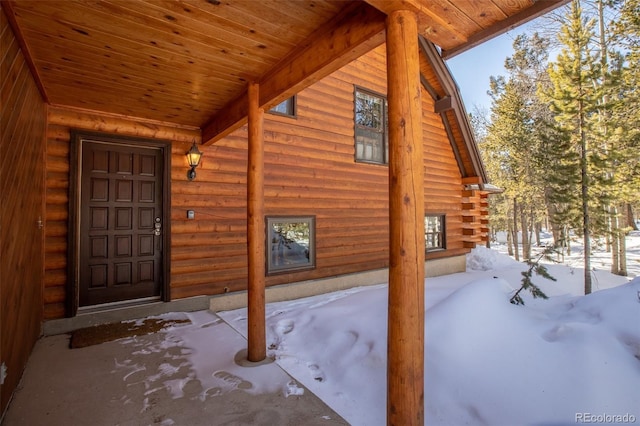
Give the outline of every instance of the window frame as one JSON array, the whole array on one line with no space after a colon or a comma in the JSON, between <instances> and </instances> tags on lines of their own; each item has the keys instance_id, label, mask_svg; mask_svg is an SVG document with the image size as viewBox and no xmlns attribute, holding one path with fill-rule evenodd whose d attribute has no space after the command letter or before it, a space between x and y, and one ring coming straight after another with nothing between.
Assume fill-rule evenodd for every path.
<instances>
[{"instance_id":1,"label":"window frame","mask_svg":"<svg viewBox=\"0 0 640 426\"><path fill-rule=\"evenodd\" d=\"M447 245L446 234L446 213L426 213L424 217L425 235L425 253L430 253L442 251L446 250ZM440 219L441 231L433 232L428 232L427 220L431 218L435 218ZM428 236L433 234L440 235L441 246L429 247L429 240Z\"/></svg>"},{"instance_id":2,"label":"window frame","mask_svg":"<svg viewBox=\"0 0 640 426\"><path fill-rule=\"evenodd\" d=\"M388 105L387 96L372 90L356 85L354 85L354 108L353 112L354 133L354 158L355 162L359 163L379 165L388 166L389 160L388 127ZM382 135L381 147L382 151L382 161L372 160L361 158L358 155L358 143L359 129L365 129L368 127L358 124L357 119L357 114L358 96L360 92L368 96L382 99L382 131L380 132Z\"/></svg>"},{"instance_id":3,"label":"window frame","mask_svg":"<svg viewBox=\"0 0 640 426\"><path fill-rule=\"evenodd\" d=\"M298 216L281 215L277 216L265 216L265 263L267 276L273 275L311 270L316 268L316 257L315 248L316 238L315 234L316 226L316 215L296 215ZM309 240L307 249L308 251L308 262L303 264L297 264L290 266L275 265L274 259L272 253L272 232L274 232L274 223L298 223L300 222L308 224Z\"/></svg>"},{"instance_id":4,"label":"window frame","mask_svg":"<svg viewBox=\"0 0 640 426\"><path fill-rule=\"evenodd\" d=\"M292 118L297 118L297 95L293 95L278 104L269 110L268 113L275 115ZM290 102L291 108L291 113L278 111L274 109L287 102Z\"/></svg>"}]
</instances>

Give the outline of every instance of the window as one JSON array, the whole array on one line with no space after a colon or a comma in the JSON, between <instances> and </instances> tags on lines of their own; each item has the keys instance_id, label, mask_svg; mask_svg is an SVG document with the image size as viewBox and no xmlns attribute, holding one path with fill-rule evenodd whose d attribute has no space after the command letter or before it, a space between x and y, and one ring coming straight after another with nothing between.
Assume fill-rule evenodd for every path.
<instances>
[{"instance_id":1,"label":"window","mask_svg":"<svg viewBox=\"0 0 640 426\"><path fill-rule=\"evenodd\" d=\"M445 230L445 215L427 215L425 218L425 234L426 252L442 250L446 249Z\"/></svg>"},{"instance_id":2,"label":"window","mask_svg":"<svg viewBox=\"0 0 640 426\"><path fill-rule=\"evenodd\" d=\"M366 162L382 164L388 164L387 109L387 102L385 97L356 87L355 92L355 160L361 162Z\"/></svg>"},{"instance_id":3,"label":"window","mask_svg":"<svg viewBox=\"0 0 640 426\"><path fill-rule=\"evenodd\" d=\"M266 246L267 254L267 274L307 269L313 269L315 266L315 217L311 216L305 217L266 217L268 238Z\"/></svg>"},{"instance_id":4,"label":"window","mask_svg":"<svg viewBox=\"0 0 640 426\"><path fill-rule=\"evenodd\" d=\"M296 116L296 97L292 96L269 110L270 113L294 117Z\"/></svg>"}]
</instances>

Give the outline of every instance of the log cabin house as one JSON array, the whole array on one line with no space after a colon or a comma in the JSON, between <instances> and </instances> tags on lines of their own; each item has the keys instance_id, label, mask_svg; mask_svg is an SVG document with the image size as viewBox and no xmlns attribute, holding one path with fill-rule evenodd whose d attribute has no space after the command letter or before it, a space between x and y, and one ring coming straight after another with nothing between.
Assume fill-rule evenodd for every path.
<instances>
[{"instance_id":1,"label":"log cabin house","mask_svg":"<svg viewBox=\"0 0 640 426\"><path fill-rule=\"evenodd\" d=\"M567 2L555 0L495 0L237 1L65 1L1 0L0 5L1 68L0 353L1 372L0 413L5 410L35 342L44 330L93 322L101 312L118 307L119 318L164 310L249 305L249 360L264 359L264 298L286 298L389 280L389 423L412 424L422 415L423 276L465 270L464 254L487 237L487 180L457 88L443 60ZM203 154L197 168L188 167L186 154L192 147Z\"/></svg>"}]
</instances>

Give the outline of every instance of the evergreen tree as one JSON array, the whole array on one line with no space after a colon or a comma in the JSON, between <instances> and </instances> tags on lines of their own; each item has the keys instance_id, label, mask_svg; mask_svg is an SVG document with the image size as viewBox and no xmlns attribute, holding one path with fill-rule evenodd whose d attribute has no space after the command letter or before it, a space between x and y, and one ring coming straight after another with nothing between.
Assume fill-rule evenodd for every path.
<instances>
[{"instance_id":1,"label":"evergreen tree","mask_svg":"<svg viewBox=\"0 0 640 426\"><path fill-rule=\"evenodd\" d=\"M551 119L548 110L540 101L536 94L536 89L546 77L547 41L535 34L531 37L520 35L514 41L514 54L505 60L505 67L509 74L508 79L504 77L492 77L490 94L492 98L491 121L481 148L484 154L490 176L493 182L504 189L502 209L513 246L516 259L519 259L518 250L518 228L522 231L523 258L526 260L531 258L531 239L534 228L540 228L539 222L544 215L544 166L542 161L544 141L540 137L539 128L544 127L542 123Z\"/></svg>"},{"instance_id":2,"label":"evergreen tree","mask_svg":"<svg viewBox=\"0 0 640 426\"><path fill-rule=\"evenodd\" d=\"M523 290L527 290L532 294L533 298L537 298L548 299L548 296L532 281L533 273L549 280L556 281L554 277L550 275L546 267L539 262L543 259L553 262L551 255L555 250L553 246L548 246L543 251L535 260L530 260L526 262L529 267L526 271L521 272L523 277L521 286L513 295L510 299L510 303L517 305L525 305L524 299L519 295Z\"/></svg>"},{"instance_id":3,"label":"evergreen tree","mask_svg":"<svg viewBox=\"0 0 640 426\"><path fill-rule=\"evenodd\" d=\"M615 44L624 54L618 55L616 68L620 70L620 84L612 88L611 97L616 100L611 113L618 124L616 136L620 154L616 166L617 171L615 184L617 189L618 209L621 214L619 232L621 244L620 250L621 256L619 274L626 274L626 264L623 258L624 252L624 235L631 229L637 229L633 217L632 206L640 206L640 155L640 129L637 124L640 120L640 0L627 0L615 2L619 12L619 19L613 25L612 38Z\"/></svg>"},{"instance_id":4,"label":"evergreen tree","mask_svg":"<svg viewBox=\"0 0 640 426\"><path fill-rule=\"evenodd\" d=\"M582 235L585 248L585 294L591 291L590 257L591 245L606 242L612 253L612 271L624 274L626 270L624 235L633 223L633 208L640 210L640 128L637 124L640 120L640 0L574 0L564 17L555 20L548 30L560 28L554 46L561 46L560 53L550 67L545 66L550 41L538 36L518 36L514 43L514 54L505 61L508 77L492 77L490 94L493 99L489 124L483 123L480 147L490 179L506 191L494 197L491 206L492 224L508 230L509 251L517 257L518 228L523 229L523 238L533 229L540 229L539 220L547 213L556 246L565 245L572 230ZM524 258L528 260L528 237L523 239Z\"/></svg>"},{"instance_id":5,"label":"evergreen tree","mask_svg":"<svg viewBox=\"0 0 640 426\"><path fill-rule=\"evenodd\" d=\"M590 177L597 173L594 169L596 162L590 150L595 141L593 136L597 130L593 125L592 119L602 97L598 78L601 74L601 67L591 42L594 36L594 20L583 18L582 9L578 0L573 0L566 23L562 26L558 37L562 47L555 62L549 67L549 73L553 87L548 93L560 133L567 133L572 149L579 154L580 188L579 192L585 269L584 282L585 294L591 293L591 268L590 264L591 250L592 215L593 199Z\"/></svg>"},{"instance_id":6,"label":"evergreen tree","mask_svg":"<svg viewBox=\"0 0 640 426\"><path fill-rule=\"evenodd\" d=\"M580 162L579 153L572 144L571 136L569 132L556 125L551 125L540 129L543 142L543 164L548 168L545 177L545 199L555 246L561 254L565 254L565 248L569 249L571 230L579 229L581 225L580 195Z\"/></svg>"}]
</instances>

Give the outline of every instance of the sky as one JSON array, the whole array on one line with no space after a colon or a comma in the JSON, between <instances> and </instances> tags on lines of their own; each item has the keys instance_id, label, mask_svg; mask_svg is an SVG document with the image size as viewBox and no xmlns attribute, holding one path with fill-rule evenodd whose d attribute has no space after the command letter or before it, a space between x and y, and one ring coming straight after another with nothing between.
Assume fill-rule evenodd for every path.
<instances>
[{"instance_id":1,"label":"sky","mask_svg":"<svg viewBox=\"0 0 640 426\"><path fill-rule=\"evenodd\" d=\"M446 61L449 68L460 90L467 112L473 112L476 105L489 111L491 104L491 100L487 93L491 76L507 75L504 66L505 59L513 54L513 41L518 34L529 31L530 25L526 24L477 46Z\"/></svg>"}]
</instances>

